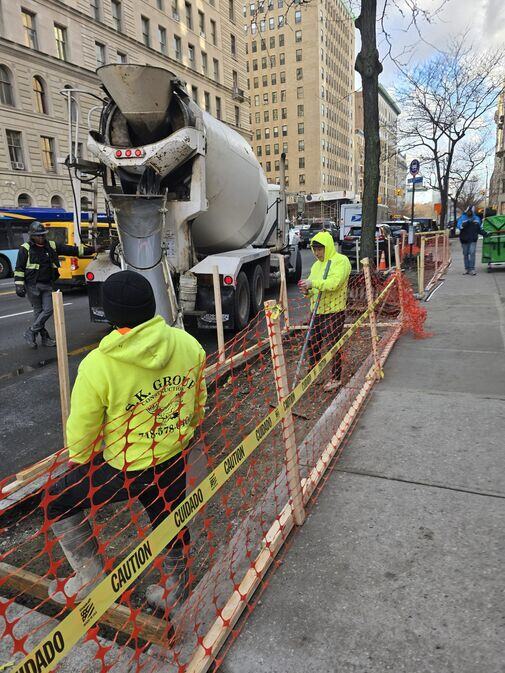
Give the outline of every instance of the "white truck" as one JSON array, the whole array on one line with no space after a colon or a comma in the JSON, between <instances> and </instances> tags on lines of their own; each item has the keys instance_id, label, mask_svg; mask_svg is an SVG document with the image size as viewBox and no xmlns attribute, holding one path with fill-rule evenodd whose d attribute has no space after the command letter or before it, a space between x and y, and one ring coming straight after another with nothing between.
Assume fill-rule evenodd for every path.
<instances>
[{"instance_id":1,"label":"white truck","mask_svg":"<svg viewBox=\"0 0 505 673\"><path fill-rule=\"evenodd\" d=\"M220 275L224 328L239 330L262 308L265 289L280 279L278 253L284 257L288 280L295 282L301 277L301 257L297 246L290 246L286 218L285 195L282 186L268 185L265 175L250 146L240 134L202 110L189 97L184 83L169 71L151 66L129 65L107 65L96 70L107 96L101 111L99 129L89 131L87 148L102 168L102 179L107 200L114 212L119 241L109 256L102 254L88 266L86 274L92 321L104 321L101 299L101 287L105 279L119 268L136 270L150 280L155 294L158 311L168 322L182 327L184 317L196 317L199 327L214 327L216 322L212 279L212 268L217 265Z\"/></svg>"},{"instance_id":2,"label":"white truck","mask_svg":"<svg viewBox=\"0 0 505 673\"><path fill-rule=\"evenodd\" d=\"M348 235L352 227L361 227L362 221L362 203L349 203L342 205L340 210L339 237L341 241ZM378 204L377 207L377 224L385 222L389 219L389 211L386 205Z\"/></svg>"}]
</instances>

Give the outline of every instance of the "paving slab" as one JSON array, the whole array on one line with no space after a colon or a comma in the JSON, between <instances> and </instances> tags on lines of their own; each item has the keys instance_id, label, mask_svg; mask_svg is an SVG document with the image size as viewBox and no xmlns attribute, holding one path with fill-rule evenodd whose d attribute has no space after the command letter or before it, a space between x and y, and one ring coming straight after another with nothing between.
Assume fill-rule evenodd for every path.
<instances>
[{"instance_id":1,"label":"paving slab","mask_svg":"<svg viewBox=\"0 0 505 673\"><path fill-rule=\"evenodd\" d=\"M505 545L503 535L505 500L375 479L372 488L368 477L333 473L304 527L300 530L281 568L272 576L268 589L224 661L222 673L383 673L388 670L397 673L503 673L503 643L505 636L505 614L501 576Z\"/></svg>"}]
</instances>

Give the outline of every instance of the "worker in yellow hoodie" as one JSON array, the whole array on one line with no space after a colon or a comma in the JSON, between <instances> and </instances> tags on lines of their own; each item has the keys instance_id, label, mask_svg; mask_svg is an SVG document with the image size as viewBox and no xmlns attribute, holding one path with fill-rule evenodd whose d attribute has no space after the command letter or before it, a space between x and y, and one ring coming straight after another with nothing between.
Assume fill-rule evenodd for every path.
<instances>
[{"instance_id":1,"label":"worker in yellow hoodie","mask_svg":"<svg viewBox=\"0 0 505 673\"><path fill-rule=\"evenodd\" d=\"M110 276L103 285L103 307L106 318L116 328L81 362L71 396L71 409L67 424L67 443L72 469L50 489L48 513L52 528L75 574L68 579L51 581L49 592L52 599L62 603L80 601L103 578L103 564L89 520L100 506L114 502L139 500L145 509L154 528L185 498L186 480L186 449L204 415L206 392L204 373L205 352L197 341L185 331L168 326L162 317L155 315L155 299L150 283L140 274L130 271L121 271ZM187 597L187 548L190 533L186 530L174 540L168 540L161 582L148 588L147 599L153 607L169 611Z\"/></svg>"},{"instance_id":2,"label":"worker in yellow hoodie","mask_svg":"<svg viewBox=\"0 0 505 673\"><path fill-rule=\"evenodd\" d=\"M315 309L319 293L320 298L311 335L309 341L310 367L314 366L321 358L323 354L333 346L342 336L345 320L345 311L347 303L347 288L351 267L348 257L337 252L331 233L327 231L320 231L311 240L310 246L316 260L313 264L308 278L299 282L299 287L305 295L310 297L311 311ZM341 384L341 375L342 367L340 351L332 359L331 378L324 386L326 393L337 389Z\"/></svg>"}]
</instances>

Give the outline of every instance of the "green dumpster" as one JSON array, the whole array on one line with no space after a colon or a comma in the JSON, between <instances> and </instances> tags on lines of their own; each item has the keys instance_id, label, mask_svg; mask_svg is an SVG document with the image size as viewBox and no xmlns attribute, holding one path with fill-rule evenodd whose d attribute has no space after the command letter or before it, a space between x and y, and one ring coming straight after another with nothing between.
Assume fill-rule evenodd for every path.
<instances>
[{"instance_id":1,"label":"green dumpster","mask_svg":"<svg viewBox=\"0 0 505 673\"><path fill-rule=\"evenodd\" d=\"M483 238L482 253L482 263L487 264L490 272L492 264L505 264L505 215L498 215L485 218L483 223L482 228L488 235Z\"/></svg>"}]
</instances>

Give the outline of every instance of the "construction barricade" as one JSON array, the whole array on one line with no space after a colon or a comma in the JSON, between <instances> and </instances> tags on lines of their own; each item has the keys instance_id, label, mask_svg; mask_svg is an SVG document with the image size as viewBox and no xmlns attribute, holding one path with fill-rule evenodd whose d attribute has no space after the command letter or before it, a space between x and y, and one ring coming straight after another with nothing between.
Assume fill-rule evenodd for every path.
<instances>
[{"instance_id":1,"label":"construction barricade","mask_svg":"<svg viewBox=\"0 0 505 673\"><path fill-rule=\"evenodd\" d=\"M425 232L416 234L417 244L419 251L417 259L418 294L421 299L434 288L443 274L447 269L451 261L449 234L448 229L443 231Z\"/></svg>"},{"instance_id":2,"label":"construction barricade","mask_svg":"<svg viewBox=\"0 0 505 673\"><path fill-rule=\"evenodd\" d=\"M68 462L65 448L49 457L40 465L1 481L2 497L8 499L17 488L37 479L37 489L4 509L0 552L0 626L3 669L18 673L41 673L59 665L61 670L200 673L219 666L228 645L239 632L238 617L252 610L267 581L264 575L276 563L293 528L303 523L311 498L339 454L375 382L381 379L384 362L399 335L407 330L422 337L425 314L398 268L390 274L376 274L365 261L359 273L350 276L347 309L319 322L305 350L309 306L304 297L268 303L245 330L226 343L224 350L209 357L205 372L208 394L205 412L191 440L179 456L178 480L182 474L187 487L175 497L163 471L155 467L148 480L122 467L122 493L94 477L104 466L104 427L91 446L92 456L86 470ZM50 526L67 513L55 514L55 500L62 491L59 480L78 471L86 521L104 564L96 585L78 605L70 596L64 606L53 601L55 591L64 589L61 579L72 573ZM169 410L182 408L185 387L174 396L172 382L163 382L113 424L123 450L128 448L130 434L140 415L150 414L153 457ZM186 571L183 577L188 596L154 613L145 598L148 585L164 585L167 577L163 560L174 543L182 550ZM187 425L173 418L182 439Z\"/></svg>"}]
</instances>

